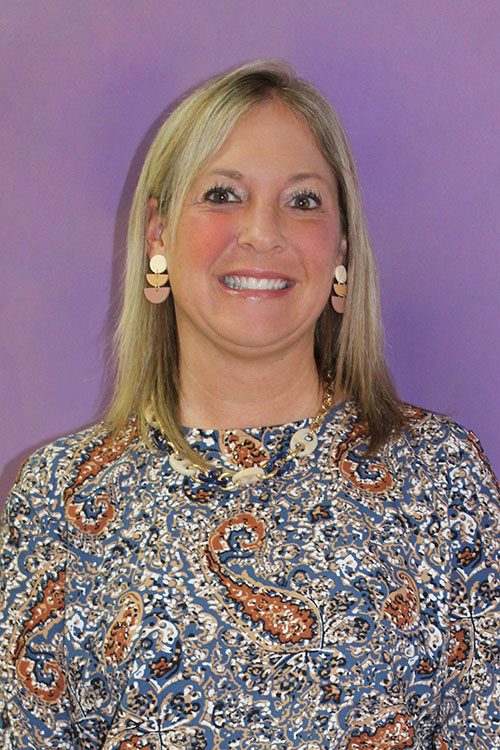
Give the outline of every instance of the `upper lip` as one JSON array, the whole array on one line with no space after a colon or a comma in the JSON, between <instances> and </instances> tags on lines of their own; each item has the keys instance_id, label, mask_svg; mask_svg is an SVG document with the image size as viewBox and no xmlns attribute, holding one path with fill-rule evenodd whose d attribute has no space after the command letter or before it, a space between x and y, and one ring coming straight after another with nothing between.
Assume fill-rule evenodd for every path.
<instances>
[{"instance_id":1,"label":"upper lip","mask_svg":"<svg viewBox=\"0 0 500 750\"><path fill-rule=\"evenodd\" d=\"M288 274L277 271L254 270L244 269L242 270L227 271L220 275L220 278L226 277L248 277L260 279L277 279L289 281L292 281Z\"/></svg>"}]
</instances>

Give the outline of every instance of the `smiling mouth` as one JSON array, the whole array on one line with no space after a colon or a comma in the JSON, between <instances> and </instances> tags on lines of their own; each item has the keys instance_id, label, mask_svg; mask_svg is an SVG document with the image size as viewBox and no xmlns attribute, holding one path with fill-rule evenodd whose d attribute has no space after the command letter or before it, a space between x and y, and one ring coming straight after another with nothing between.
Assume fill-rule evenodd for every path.
<instances>
[{"instance_id":1,"label":"smiling mouth","mask_svg":"<svg viewBox=\"0 0 500 750\"><path fill-rule=\"evenodd\" d=\"M225 286L235 290L244 290L248 289L253 290L280 290L292 286L292 282L281 278L261 278L231 275L232 276L223 276L221 280Z\"/></svg>"}]
</instances>

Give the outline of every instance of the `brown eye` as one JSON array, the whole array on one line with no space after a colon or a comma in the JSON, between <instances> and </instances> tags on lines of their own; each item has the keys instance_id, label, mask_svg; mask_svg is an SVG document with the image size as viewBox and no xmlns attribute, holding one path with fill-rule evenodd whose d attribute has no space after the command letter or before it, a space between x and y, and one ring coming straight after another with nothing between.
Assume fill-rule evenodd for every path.
<instances>
[{"instance_id":1,"label":"brown eye","mask_svg":"<svg viewBox=\"0 0 500 750\"><path fill-rule=\"evenodd\" d=\"M228 186L216 186L208 190L204 195L204 199L210 202L220 204L224 204L233 202L237 202L239 199L235 194L232 188Z\"/></svg>"},{"instance_id":2,"label":"brown eye","mask_svg":"<svg viewBox=\"0 0 500 750\"><path fill-rule=\"evenodd\" d=\"M292 207L305 211L317 208L321 205L321 200L319 196L315 193L311 191L302 191L295 194L292 199L291 203Z\"/></svg>"}]
</instances>

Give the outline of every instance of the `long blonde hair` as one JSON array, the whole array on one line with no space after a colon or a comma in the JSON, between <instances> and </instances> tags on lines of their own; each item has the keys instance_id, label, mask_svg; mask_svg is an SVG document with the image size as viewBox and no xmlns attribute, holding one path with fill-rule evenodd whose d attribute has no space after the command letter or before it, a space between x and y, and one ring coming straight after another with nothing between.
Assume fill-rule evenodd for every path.
<instances>
[{"instance_id":1,"label":"long blonde hair","mask_svg":"<svg viewBox=\"0 0 500 750\"><path fill-rule=\"evenodd\" d=\"M209 80L187 96L164 122L149 149L135 193L130 216L124 301L116 338L118 364L115 389L107 420L112 429L121 429L135 416L142 436L147 436L146 408L150 407L160 428L181 453L192 458L196 456L185 441L179 419L179 349L172 295L162 305L153 305L145 299L143 291L147 262L145 247L148 201L152 196L158 200L159 213L165 217L170 247L175 241L175 231L186 195L193 181L210 157L219 149L238 120L254 105L276 97L308 125L337 181L342 228L348 242L348 294L345 315L338 315L327 303L317 322L315 334L315 358L320 377L334 376L336 385L354 400L371 434L371 451L384 443L392 432L400 430L404 422L398 398L384 358L377 275L362 206L354 161L345 132L336 114L318 89L297 76L292 67L282 61L255 61Z\"/></svg>"}]
</instances>

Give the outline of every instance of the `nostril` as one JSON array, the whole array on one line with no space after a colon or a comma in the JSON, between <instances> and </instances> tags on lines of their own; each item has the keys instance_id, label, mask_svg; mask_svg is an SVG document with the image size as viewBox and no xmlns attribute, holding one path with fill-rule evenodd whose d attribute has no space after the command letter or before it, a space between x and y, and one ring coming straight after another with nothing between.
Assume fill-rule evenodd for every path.
<instances>
[{"instance_id":1,"label":"nostril","mask_svg":"<svg viewBox=\"0 0 500 750\"><path fill-rule=\"evenodd\" d=\"M255 206L247 211L237 238L239 246L251 246L256 252L266 252L284 247L285 239L279 213L275 208L267 205Z\"/></svg>"},{"instance_id":2,"label":"nostril","mask_svg":"<svg viewBox=\"0 0 500 750\"><path fill-rule=\"evenodd\" d=\"M266 252L281 249L285 246L285 239L280 230L270 231L268 227L265 232L262 228L252 227L248 227L240 232L237 238L238 244L243 247L250 247L257 252Z\"/></svg>"}]
</instances>

